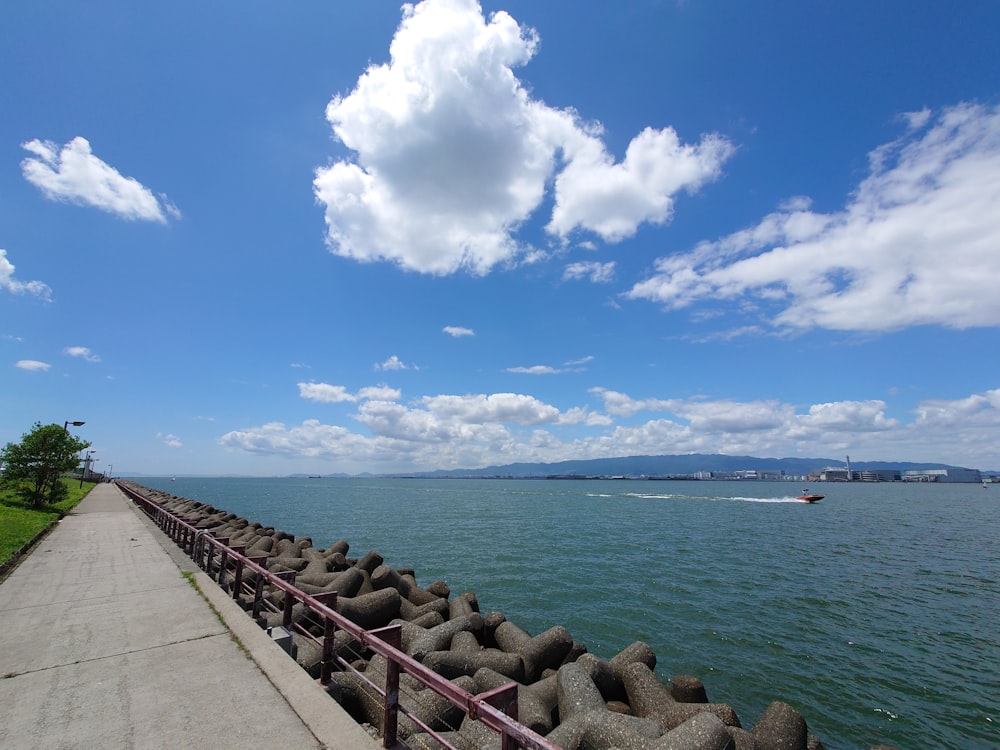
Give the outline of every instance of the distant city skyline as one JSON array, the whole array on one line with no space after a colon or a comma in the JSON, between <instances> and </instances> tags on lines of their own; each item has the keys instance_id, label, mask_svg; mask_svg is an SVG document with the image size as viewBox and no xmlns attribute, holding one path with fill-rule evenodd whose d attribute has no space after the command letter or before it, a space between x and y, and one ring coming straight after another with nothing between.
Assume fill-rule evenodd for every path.
<instances>
[{"instance_id":1,"label":"distant city skyline","mask_svg":"<svg viewBox=\"0 0 1000 750\"><path fill-rule=\"evenodd\" d=\"M835 481L846 480L848 468L845 462L830 458L784 458L711 454L621 456L600 459L570 460L552 463L518 463L449 470L445 469L377 474L366 472L351 474L339 472L296 472L280 476L291 478L360 478L380 476L430 478L567 478L575 476L582 478L660 478L685 476L697 479L717 479L724 478L801 480L810 477ZM850 463L852 480L866 481L878 476L878 481L917 479L916 475L924 473L931 482L935 473L946 472L967 481L1000 480L1000 471L948 465L937 462L908 462L875 461ZM151 476L146 474L124 472L121 476L132 477ZM211 476L195 474L177 476Z\"/></svg>"},{"instance_id":2,"label":"distant city skyline","mask_svg":"<svg viewBox=\"0 0 1000 750\"><path fill-rule=\"evenodd\" d=\"M995 53L1000 4L885 1L877 4L573 2L266 3L134 5L98 0L91 3L13 3L0 10L0 61L5 108L0 141L0 444L17 440L35 423L84 422L73 431L92 443L97 471L181 474L399 473L616 456L697 453L781 456L838 455L1000 469L1000 252L1000 56Z\"/></svg>"}]
</instances>

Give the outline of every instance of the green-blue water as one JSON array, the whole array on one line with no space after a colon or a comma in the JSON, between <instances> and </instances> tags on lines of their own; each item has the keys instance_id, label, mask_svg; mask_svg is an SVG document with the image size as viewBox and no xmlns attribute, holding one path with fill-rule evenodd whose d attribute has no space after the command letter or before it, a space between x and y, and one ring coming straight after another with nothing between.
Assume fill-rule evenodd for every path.
<instances>
[{"instance_id":1,"label":"green-blue water","mask_svg":"<svg viewBox=\"0 0 1000 750\"><path fill-rule=\"evenodd\" d=\"M377 549L390 565L414 567L420 584L444 579L455 593L474 591L484 612L498 610L532 634L562 624L591 651L607 659L635 640L646 641L656 652L661 678L690 673L704 680L711 700L731 703L749 727L773 699L795 705L828 748L866 748L877 742L915 748L1000 748L1000 488L963 484L814 484L810 489L827 495L815 506L793 501L801 486L766 482L317 479L138 479L138 483L199 500L300 536L311 536L316 547L346 538L355 557Z\"/></svg>"}]
</instances>

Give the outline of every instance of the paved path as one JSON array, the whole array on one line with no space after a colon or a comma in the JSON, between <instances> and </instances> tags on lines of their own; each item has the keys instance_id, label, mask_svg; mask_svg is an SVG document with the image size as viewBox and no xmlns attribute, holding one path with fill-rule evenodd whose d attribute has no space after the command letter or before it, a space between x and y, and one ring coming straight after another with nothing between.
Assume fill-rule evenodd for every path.
<instances>
[{"instance_id":1,"label":"paved path","mask_svg":"<svg viewBox=\"0 0 1000 750\"><path fill-rule=\"evenodd\" d=\"M205 598L182 576L181 568L194 571L193 564L111 484L100 484L34 550L0 587L0 747L7 749L104 748L262 748L370 750L380 747L201 571L192 573ZM224 622L211 610L205 596L219 612Z\"/></svg>"}]
</instances>

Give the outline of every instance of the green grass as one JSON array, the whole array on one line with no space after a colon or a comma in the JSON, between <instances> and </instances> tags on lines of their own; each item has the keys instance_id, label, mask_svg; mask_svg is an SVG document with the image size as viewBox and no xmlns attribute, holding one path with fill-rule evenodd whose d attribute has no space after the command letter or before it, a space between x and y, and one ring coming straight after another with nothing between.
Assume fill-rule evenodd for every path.
<instances>
[{"instance_id":1,"label":"green grass","mask_svg":"<svg viewBox=\"0 0 1000 750\"><path fill-rule=\"evenodd\" d=\"M64 501L40 510L32 509L8 490L0 491L0 565L4 564L19 550L50 524L70 511L96 485L84 482L81 490L79 480L64 479L69 495Z\"/></svg>"}]
</instances>

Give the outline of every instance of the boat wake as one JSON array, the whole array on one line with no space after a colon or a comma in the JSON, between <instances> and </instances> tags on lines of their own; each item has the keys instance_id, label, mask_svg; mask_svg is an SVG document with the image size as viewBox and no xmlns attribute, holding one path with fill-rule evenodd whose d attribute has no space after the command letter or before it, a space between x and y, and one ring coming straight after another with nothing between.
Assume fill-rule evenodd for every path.
<instances>
[{"instance_id":1,"label":"boat wake","mask_svg":"<svg viewBox=\"0 0 1000 750\"><path fill-rule=\"evenodd\" d=\"M800 503L803 502L794 497L768 498L745 498L742 497L738 498L732 498L737 500L749 502L766 503Z\"/></svg>"},{"instance_id":2,"label":"boat wake","mask_svg":"<svg viewBox=\"0 0 1000 750\"><path fill-rule=\"evenodd\" d=\"M689 500L760 503L770 504L781 503L802 503L795 497L787 496L766 498L742 496L696 496L685 494L658 494L636 493L625 493L624 496L644 500ZM612 497L612 495L597 494L593 496L604 497Z\"/></svg>"}]
</instances>

